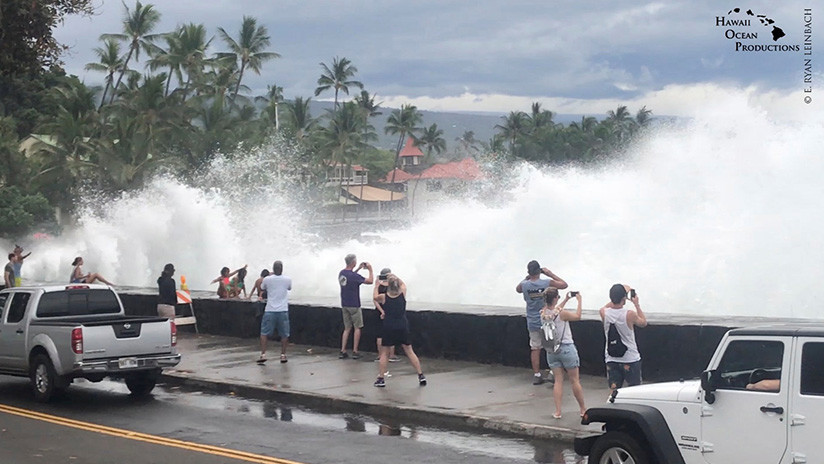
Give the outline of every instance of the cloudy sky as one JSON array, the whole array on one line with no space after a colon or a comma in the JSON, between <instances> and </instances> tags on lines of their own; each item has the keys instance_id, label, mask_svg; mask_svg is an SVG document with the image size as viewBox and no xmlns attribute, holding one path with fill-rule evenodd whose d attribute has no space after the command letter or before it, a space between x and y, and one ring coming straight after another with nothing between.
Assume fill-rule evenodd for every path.
<instances>
[{"instance_id":1,"label":"cloudy sky","mask_svg":"<svg viewBox=\"0 0 824 464\"><path fill-rule=\"evenodd\" d=\"M731 93L743 93L753 105L783 118L804 118L824 105L824 39L824 28L813 32L813 102L805 104L803 73L803 14L810 0L727 2L696 0L646 2L630 1L579 1L349 0L177 0L153 2L161 16L160 33L187 22L203 23L214 36L220 26L235 36L245 15L255 16L271 35L271 49L283 57L266 63L260 76L251 74L243 81L258 95L274 82L283 87L286 98L312 96L321 70L319 62L331 63L334 56L349 58L359 70L357 78L389 108L412 102L422 109L438 111L528 111L533 100L558 113L601 114L624 103L633 111L645 105L657 114L691 116ZM59 40L73 48L65 60L68 71L91 83L102 82L103 75L84 71L84 64L97 60L94 53L101 33L121 31L124 6L119 0L94 0L98 6L94 18L71 17L56 33ZM735 6L771 17L787 36L774 43L769 30L754 19L751 27L717 27L716 16L748 20L747 15L726 14ZM735 52L736 41L749 45L801 45L800 52ZM729 31L758 34L758 39L726 39ZM217 36L210 51L227 50Z\"/></svg>"}]
</instances>

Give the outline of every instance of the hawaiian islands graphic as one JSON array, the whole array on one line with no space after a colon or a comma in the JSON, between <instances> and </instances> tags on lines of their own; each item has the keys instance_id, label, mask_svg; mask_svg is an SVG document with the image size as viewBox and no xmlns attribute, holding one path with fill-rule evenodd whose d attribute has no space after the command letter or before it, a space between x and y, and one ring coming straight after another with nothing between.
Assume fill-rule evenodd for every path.
<instances>
[{"instance_id":1,"label":"hawaiian islands graphic","mask_svg":"<svg viewBox=\"0 0 824 464\"><path fill-rule=\"evenodd\" d=\"M782 29L774 25L775 21L765 15L757 15L753 13L753 11L748 9L745 14L749 16L753 16L757 18L763 26L767 27L772 26L772 32L773 41L777 41L786 35ZM734 8L727 13L732 15L733 13L740 14L742 10L739 8Z\"/></svg>"}]
</instances>

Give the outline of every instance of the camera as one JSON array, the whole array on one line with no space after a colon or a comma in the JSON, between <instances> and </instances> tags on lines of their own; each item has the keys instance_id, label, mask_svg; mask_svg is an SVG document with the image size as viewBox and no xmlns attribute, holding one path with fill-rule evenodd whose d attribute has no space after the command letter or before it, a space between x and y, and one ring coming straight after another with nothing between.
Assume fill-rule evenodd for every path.
<instances>
[{"instance_id":1,"label":"camera","mask_svg":"<svg viewBox=\"0 0 824 464\"><path fill-rule=\"evenodd\" d=\"M572 291L570 292L569 293L570 297L575 297L577 296L579 292L577 291Z\"/></svg>"},{"instance_id":2,"label":"camera","mask_svg":"<svg viewBox=\"0 0 824 464\"><path fill-rule=\"evenodd\" d=\"M636 290L634 289L630 289L630 297L631 299L636 297Z\"/></svg>"}]
</instances>

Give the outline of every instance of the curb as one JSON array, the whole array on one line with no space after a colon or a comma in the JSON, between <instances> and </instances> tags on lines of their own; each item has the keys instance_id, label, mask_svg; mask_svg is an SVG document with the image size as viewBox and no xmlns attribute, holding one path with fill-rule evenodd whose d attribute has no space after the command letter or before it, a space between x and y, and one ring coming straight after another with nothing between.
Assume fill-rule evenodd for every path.
<instances>
[{"instance_id":1,"label":"curb","mask_svg":"<svg viewBox=\"0 0 824 464\"><path fill-rule=\"evenodd\" d=\"M164 371L160 376L160 380L169 385L200 389L222 394L233 394L252 399L281 401L335 413L353 413L410 421L422 424L464 431L494 432L512 435L524 438L549 439L570 443L583 432L569 428L503 420L459 413L450 413L438 410L415 408L397 405L391 406L363 402L310 392L293 390L280 390L270 387L209 379L180 373Z\"/></svg>"}]
</instances>

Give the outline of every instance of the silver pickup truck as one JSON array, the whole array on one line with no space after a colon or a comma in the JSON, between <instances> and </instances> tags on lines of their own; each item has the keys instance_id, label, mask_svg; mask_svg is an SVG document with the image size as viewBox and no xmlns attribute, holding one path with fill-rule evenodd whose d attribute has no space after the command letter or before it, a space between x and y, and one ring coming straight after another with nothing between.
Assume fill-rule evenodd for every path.
<instances>
[{"instance_id":1,"label":"silver pickup truck","mask_svg":"<svg viewBox=\"0 0 824 464\"><path fill-rule=\"evenodd\" d=\"M147 395L154 387L161 369L177 365L180 360L176 345L177 332L174 322L164 317L127 317L118 295L109 286L81 284L55 286L10 288L0 291L0 374L29 377L36 401L47 401L67 388L75 378L84 378L96 383L106 377L122 378L133 395Z\"/></svg>"}]
</instances>

